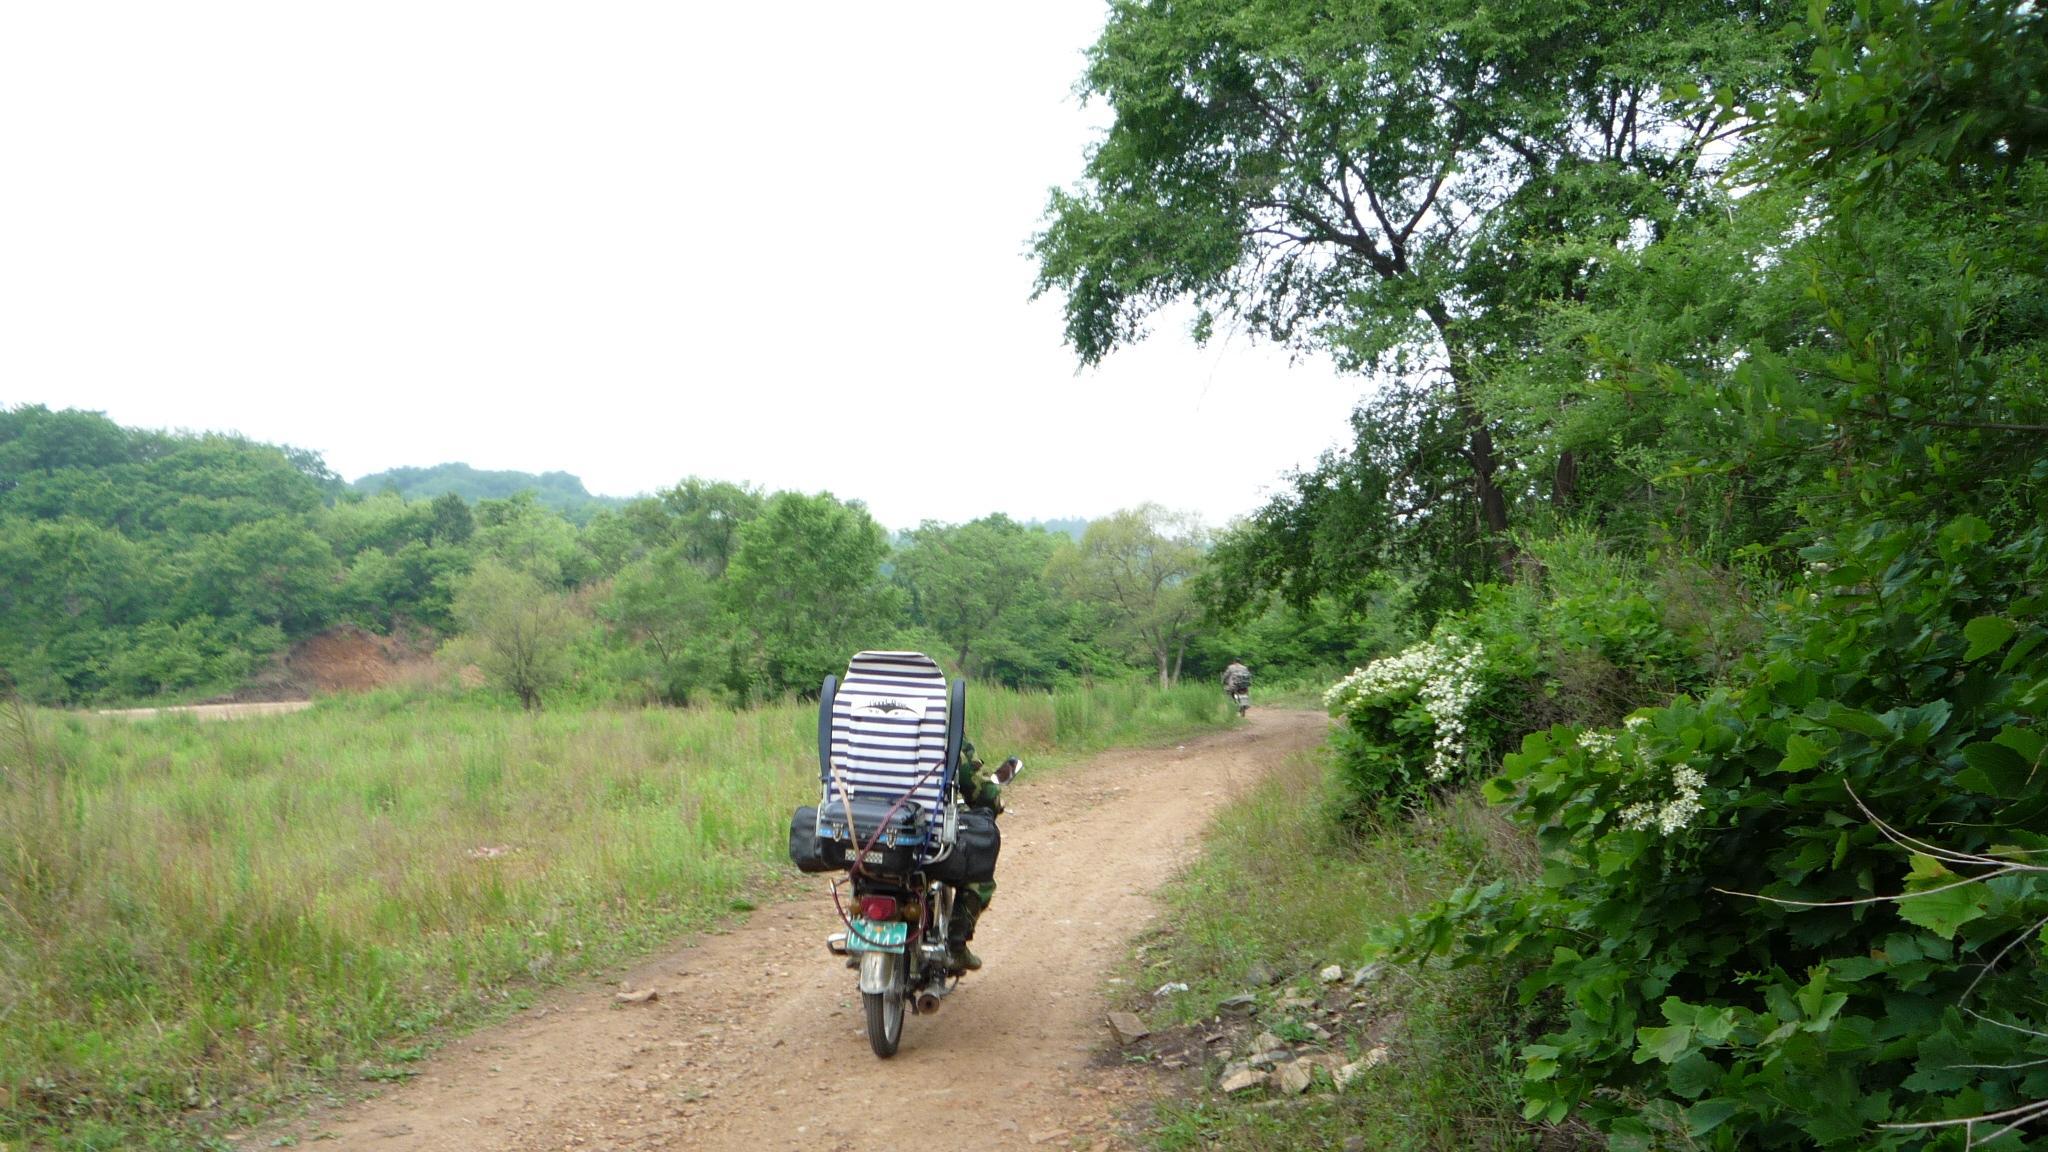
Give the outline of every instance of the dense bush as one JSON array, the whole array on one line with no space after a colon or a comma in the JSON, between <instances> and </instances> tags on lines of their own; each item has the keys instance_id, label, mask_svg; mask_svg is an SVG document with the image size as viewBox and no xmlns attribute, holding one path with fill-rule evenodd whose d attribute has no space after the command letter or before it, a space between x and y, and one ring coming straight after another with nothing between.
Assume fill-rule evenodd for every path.
<instances>
[{"instance_id":1,"label":"dense bush","mask_svg":"<svg viewBox=\"0 0 2048 1152\"><path fill-rule=\"evenodd\" d=\"M1567 533L1553 539L1525 541L1524 580L1480 588L1470 608L1441 617L1430 639L1358 669L1328 690L1324 702L1346 722L1332 737L1345 807L1353 813L1410 810L1435 791L1468 782L1489 770L1522 732L1556 722L1611 723L1635 706L1667 699L1676 690L1705 682L1715 666L1711 638L1738 629L1727 617L1744 613L1740 603L1698 606L1690 581L1650 582L1638 568L1606 553L1585 533Z\"/></svg>"},{"instance_id":2,"label":"dense bush","mask_svg":"<svg viewBox=\"0 0 2048 1152\"><path fill-rule=\"evenodd\" d=\"M2048 534L2037 528L2003 536L1968 514L1930 531L1915 523L1878 526L1814 546L1814 578L1783 606L1786 627L1743 684L1637 713L1618 732L1555 727L1529 736L1488 790L1539 836L1547 866L1544 884L1522 891L1495 886L1456 898L1419 929L1410 946L1538 961L1524 993L1558 1006L1561 1029L1524 1049L1530 1114L1558 1117L1580 1106L1626 1148L1691 1138L1713 1147L1921 1147L1926 1133L1872 1127L1984 1114L2048 1097L2048 1049L2028 1029L2046 985L2031 954L2048 902L2030 852L2048 845L2048 800L2038 788L2048 690L2040 656L2048 579Z\"/></svg>"}]
</instances>

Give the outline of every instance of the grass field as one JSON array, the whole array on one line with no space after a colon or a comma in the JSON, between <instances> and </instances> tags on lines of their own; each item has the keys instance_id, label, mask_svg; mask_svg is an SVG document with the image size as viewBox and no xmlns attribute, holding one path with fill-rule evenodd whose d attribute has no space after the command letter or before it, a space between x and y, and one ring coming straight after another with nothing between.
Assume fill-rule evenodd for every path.
<instances>
[{"instance_id":1,"label":"grass field","mask_svg":"<svg viewBox=\"0 0 2048 1152\"><path fill-rule=\"evenodd\" d=\"M328 700L300 714L221 724L169 717L140 722L11 708L0 744L0 1147L81 1149L222 1147L218 1135L334 1078L401 1079L446 1028L483 1018L565 974L593 972L741 908L781 881L788 811L816 788L816 705L792 704L741 713L683 710L516 713L440 695L386 693ZM1205 684L1163 693L1139 682L1026 695L979 688L971 700L969 734L984 755L1070 756L1109 744L1149 742L1226 721L1224 697Z\"/></svg>"},{"instance_id":2,"label":"grass field","mask_svg":"<svg viewBox=\"0 0 2048 1152\"><path fill-rule=\"evenodd\" d=\"M1394 925L1470 877L1525 871L1534 865L1529 843L1473 797L1455 798L1416 820L1365 831L1342 831L1329 819L1320 757L1303 757L1285 766L1219 817L1200 860L1168 889L1168 925L1149 941L1127 987L1148 988L1164 980L1187 981L1190 992L1164 1000L1141 997L1155 1027L1207 1029L1223 998L1262 987L1248 973L1261 966L1304 993L1318 987L1314 972L1332 963L1352 972L1375 955L1375 945ZM1152 1137L1163 1152L1191 1149L1269 1152L1307 1148L1422 1149L1504 1149L1532 1147L1537 1134L1521 1121L1502 1041L1520 1026L1512 978L1482 965L1456 970L1383 965L1384 975L1370 986L1371 1018L1351 1020L1330 1042L1356 1059L1375 1041L1393 1053L1362 1089L1275 1101L1256 1091L1248 1098L1206 1093L1161 1104ZM1258 1026L1301 1040L1300 1023L1267 1007Z\"/></svg>"}]
</instances>

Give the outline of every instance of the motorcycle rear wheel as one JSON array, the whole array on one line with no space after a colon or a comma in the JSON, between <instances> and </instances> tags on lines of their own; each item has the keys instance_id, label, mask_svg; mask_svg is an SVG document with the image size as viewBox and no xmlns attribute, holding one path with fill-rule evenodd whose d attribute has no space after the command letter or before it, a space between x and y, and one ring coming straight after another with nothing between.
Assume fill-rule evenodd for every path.
<instances>
[{"instance_id":1,"label":"motorcycle rear wheel","mask_svg":"<svg viewBox=\"0 0 2048 1152\"><path fill-rule=\"evenodd\" d=\"M897 1053L903 1026L906 1000L902 967L899 966L888 990L880 993L862 993L867 1035L871 1048L877 1057L888 1058Z\"/></svg>"}]
</instances>

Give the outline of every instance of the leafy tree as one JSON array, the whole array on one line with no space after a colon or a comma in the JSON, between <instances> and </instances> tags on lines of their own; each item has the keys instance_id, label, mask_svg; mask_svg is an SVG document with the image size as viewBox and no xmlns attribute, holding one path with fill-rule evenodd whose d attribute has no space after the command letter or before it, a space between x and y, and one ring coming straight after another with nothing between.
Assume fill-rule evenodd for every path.
<instances>
[{"instance_id":1,"label":"leafy tree","mask_svg":"<svg viewBox=\"0 0 2048 1152\"><path fill-rule=\"evenodd\" d=\"M1189 642L1198 629L1199 613L1191 584L1202 562L1206 534L1191 517L1148 504L1092 521L1078 544L1061 547L1050 563L1047 576L1057 588L1096 611L1118 647L1155 664L1162 688L1176 683Z\"/></svg>"},{"instance_id":2,"label":"leafy tree","mask_svg":"<svg viewBox=\"0 0 2048 1152\"><path fill-rule=\"evenodd\" d=\"M719 587L688 558L685 548L673 545L625 568L618 575L602 612L616 634L648 654L648 676L657 698L670 703L687 704L720 679L727 661L734 622L722 612Z\"/></svg>"},{"instance_id":3,"label":"leafy tree","mask_svg":"<svg viewBox=\"0 0 2048 1152\"><path fill-rule=\"evenodd\" d=\"M726 603L742 623L744 642L735 648L741 691L759 687L771 693L814 690L826 675L839 670L852 652L886 643L895 632L900 596L881 578L880 565L888 550L886 535L861 505L842 503L827 493L810 495L781 491L768 500L760 517L742 524L724 585Z\"/></svg>"},{"instance_id":4,"label":"leafy tree","mask_svg":"<svg viewBox=\"0 0 2048 1152\"><path fill-rule=\"evenodd\" d=\"M282 516L242 524L209 539L194 552L192 572L181 601L193 615L206 615L217 619L244 618L297 636L320 628L330 617L330 595L339 572L330 546L301 521Z\"/></svg>"},{"instance_id":5,"label":"leafy tree","mask_svg":"<svg viewBox=\"0 0 2048 1152\"><path fill-rule=\"evenodd\" d=\"M321 513L318 518L319 530L330 542L337 556L350 557L369 549L390 553L395 552L409 543L428 540L432 532L432 510L425 505L406 502L393 493L382 493L368 498L343 499Z\"/></svg>"},{"instance_id":6,"label":"leafy tree","mask_svg":"<svg viewBox=\"0 0 2048 1152\"><path fill-rule=\"evenodd\" d=\"M474 509L477 526L472 538L472 551L530 575L550 588L563 588L578 585L595 570L595 558L578 547L577 530L569 522L541 505L530 493L522 492L504 500L483 500Z\"/></svg>"},{"instance_id":7,"label":"leafy tree","mask_svg":"<svg viewBox=\"0 0 2048 1152\"><path fill-rule=\"evenodd\" d=\"M1220 316L1290 346L1331 352L1344 367L1381 369L1445 392L1476 528L1498 536L1509 526L1513 461L1503 461L1480 391L1490 374L1522 353L1546 304L1576 298L1606 259L1699 205L1718 117L1665 98L1664 89L1708 78L1737 93L1775 82L1783 64L1757 34L1775 18L1777 5L1629 3L1478 8L1451 0L1354 0L1334 5L1306 0L1118 0L1091 56L1083 90L1108 102L1116 120L1089 159L1083 187L1053 194L1047 227L1038 237L1039 289L1064 292L1068 339L1087 363L1142 335L1147 317L1173 300L1199 306L1198 337Z\"/></svg>"},{"instance_id":8,"label":"leafy tree","mask_svg":"<svg viewBox=\"0 0 2048 1152\"><path fill-rule=\"evenodd\" d=\"M577 624L565 598L530 573L487 558L458 583L453 600L453 614L462 630L462 642L454 652L473 661L491 684L514 695L526 710L538 710L545 696L563 683L569 675L571 647Z\"/></svg>"},{"instance_id":9,"label":"leafy tree","mask_svg":"<svg viewBox=\"0 0 2048 1152\"><path fill-rule=\"evenodd\" d=\"M446 492L433 498L431 505L430 540L435 543L458 546L467 543L474 530L474 519L467 502L458 493Z\"/></svg>"},{"instance_id":10,"label":"leafy tree","mask_svg":"<svg viewBox=\"0 0 2048 1152\"><path fill-rule=\"evenodd\" d=\"M2048 997L2039 933L2048 916L2048 811L2038 787L2048 695L2048 392L2041 366L2048 361L2048 179L2039 114L2048 76L2042 13L2034 3L1879 0L1833 21L1816 7L1813 81L1777 104L1749 142L1761 205L1643 252L1642 270L1671 289L1632 303L1650 326L1634 346L1607 317L1613 386L1659 414L1700 452L1673 480L1713 480L1715 494L1740 501L1764 475L1778 538L1757 545L1787 558L1773 639L1714 691L1643 710L1614 732L1555 728L1529 736L1491 789L1537 837L1545 867L1535 884L1462 891L1417 928L1421 946L1491 952L1529 966L1523 994L1557 1009L1551 1028L1521 1049L1530 1116L1578 1114L1622 1147L1967 1149L2017 1146L2048 1112L2041 1010Z\"/></svg>"},{"instance_id":11,"label":"leafy tree","mask_svg":"<svg viewBox=\"0 0 2048 1152\"><path fill-rule=\"evenodd\" d=\"M1050 619L1044 572L1055 550L1055 539L1043 530L1027 530L999 513L961 526L928 522L909 533L908 543L894 558L894 578L908 593L912 623L933 629L951 649L952 660L965 676L982 677L998 662L1016 667L1056 646L1057 623Z\"/></svg>"},{"instance_id":12,"label":"leafy tree","mask_svg":"<svg viewBox=\"0 0 2048 1152\"><path fill-rule=\"evenodd\" d=\"M691 477L653 497L636 500L627 507L623 516L649 548L681 545L683 558L695 564L714 580L722 578L737 549L741 527L762 515L766 500L758 490L742 485Z\"/></svg>"}]
</instances>

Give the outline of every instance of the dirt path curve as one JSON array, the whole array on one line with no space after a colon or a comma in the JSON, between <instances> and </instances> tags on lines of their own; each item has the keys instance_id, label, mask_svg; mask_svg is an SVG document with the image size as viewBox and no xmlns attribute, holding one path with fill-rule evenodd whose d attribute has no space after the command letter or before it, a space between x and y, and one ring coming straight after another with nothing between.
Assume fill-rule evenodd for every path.
<instances>
[{"instance_id":1,"label":"dirt path curve","mask_svg":"<svg viewBox=\"0 0 2048 1152\"><path fill-rule=\"evenodd\" d=\"M1139 1088L1089 1065L1105 1042L1106 980L1155 911L1150 896L1189 855L1212 812L1275 764L1320 740L1326 720L1318 713L1254 710L1246 725L1164 749L1113 752L1045 778L1021 780L1003 824L1002 888L975 943L986 969L968 977L937 1015L907 1019L900 1054L883 1062L868 1052L854 977L821 944L838 923L823 879L804 899L763 908L738 926L653 960L627 975L628 986L660 993L650 1004L619 1005L610 987L568 991L512 1022L465 1038L435 1057L417 1079L386 1095L301 1127L301 1142L387 1152L686 1149L927 1152L1010 1147L1120 1146L1110 1127L1112 1109Z\"/></svg>"}]
</instances>

